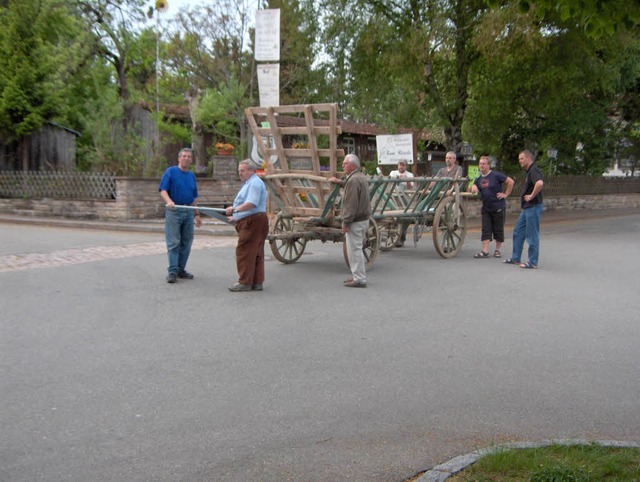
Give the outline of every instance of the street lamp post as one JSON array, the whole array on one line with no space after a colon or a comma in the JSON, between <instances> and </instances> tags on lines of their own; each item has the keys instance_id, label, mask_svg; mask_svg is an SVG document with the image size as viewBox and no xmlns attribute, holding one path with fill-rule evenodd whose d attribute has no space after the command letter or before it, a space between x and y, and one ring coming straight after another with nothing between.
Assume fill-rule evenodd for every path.
<instances>
[{"instance_id":1,"label":"street lamp post","mask_svg":"<svg viewBox=\"0 0 640 482\"><path fill-rule=\"evenodd\" d=\"M460 149L463 156L464 175L466 176L468 174L469 162L473 159L472 155L473 151L473 146L467 142L463 142Z\"/></svg>"},{"instance_id":2,"label":"street lamp post","mask_svg":"<svg viewBox=\"0 0 640 482\"><path fill-rule=\"evenodd\" d=\"M156 3L156 70L156 115L160 114L159 113L159 87L160 65L159 43L160 41L160 13L165 11L168 7L168 4L166 0L157 0Z\"/></svg>"}]
</instances>

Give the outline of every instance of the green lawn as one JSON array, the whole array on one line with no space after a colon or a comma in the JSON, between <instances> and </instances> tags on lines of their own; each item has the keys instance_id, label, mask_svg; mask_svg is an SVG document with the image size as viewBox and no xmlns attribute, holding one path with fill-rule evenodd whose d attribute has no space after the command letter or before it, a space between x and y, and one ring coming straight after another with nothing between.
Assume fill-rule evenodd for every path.
<instances>
[{"instance_id":1,"label":"green lawn","mask_svg":"<svg viewBox=\"0 0 640 482\"><path fill-rule=\"evenodd\" d=\"M605 481L636 482L640 481L640 448L604 447L595 443L586 445L564 445L556 444L544 447L521 449L506 449L484 456L461 472L446 480L453 482L494 482L517 481L542 482L596 482Z\"/></svg>"}]
</instances>

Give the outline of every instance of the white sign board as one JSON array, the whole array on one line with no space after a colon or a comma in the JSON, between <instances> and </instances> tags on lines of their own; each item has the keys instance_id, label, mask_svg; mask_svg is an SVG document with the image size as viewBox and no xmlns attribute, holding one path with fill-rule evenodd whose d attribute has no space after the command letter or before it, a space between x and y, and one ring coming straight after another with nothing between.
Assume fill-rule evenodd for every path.
<instances>
[{"instance_id":1,"label":"white sign board","mask_svg":"<svg viewBox=\"0 0 640 482\"><path fill-rule=\"evenodd\" d=\"M261 64L257 66L259 95L261 107L270 107L279 106L279 64Z\"/></svg>"},{"instance_id":2,"label":"white sign board","mask_svg":"<svg viewBox=\"0 0 640 482\"><path fill-rule=\"evenodd\" d=\"M413 134L401 134L399 135L380 135L376 136L376 140L378 160L378 164L396 164L400 161L404 161L408 164L413 164L414 155L413 150Z\"/></svg>"},{"instance_id":3,"label":"white sign board","mask_svg":"<svg viewBox=\"0 0 640 482\"><path fill-rule=\"evenodd\" d=\"M280 61L280 9L263 9L256 12L255 47L255 61Z\"/></svg>"}]
</instances>

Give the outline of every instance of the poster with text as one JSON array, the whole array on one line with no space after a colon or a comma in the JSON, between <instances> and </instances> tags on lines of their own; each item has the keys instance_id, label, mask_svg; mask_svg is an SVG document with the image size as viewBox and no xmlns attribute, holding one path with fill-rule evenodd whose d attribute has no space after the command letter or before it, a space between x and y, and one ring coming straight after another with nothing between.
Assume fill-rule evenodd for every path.
<instances>
[{"instance_id":1,"label":"poster with text","mask_svg":"<svg viewBox=\"0 0 640 482\"><path fill-rule=\"evenodd\" d=\"M469 187L471 187L474 183L474 182L480 175L479 169L478 165L469 165L468 168L468 172L467 176L469 180Z\"/></svg>"},{"instance_id":2,"label":"poster with text","mask_svg":"<svg viewBox=\"0 0 640 482\"><path fill-rule=\"evenodd\" d=\"M279 64L261 64L257 66L258 76L258 84L260 103L260 107L272 107L279 106Z\"/></svg>"},{"instance_id":3,"label":"poster with text","mask_svg":"<svg viewBox=\"0 0 640 482\"><path fill-rule=\"evenodd\" d=\"M255 49L255 61L280 61L280 9L263 9L256 12Z\"/></svg>"},{"instance_id":4,"label":"poster with text","mask_svg":"<svg viewBox=\"0 0 640 482\"><path fill-rule=\"evenodd\" d=\"M376 142L378 158L378 164L396 164L400 161L404 161L408 164L413 164L414 155L413 148L413 138L412 134L400 134L398 135L380 135L376 136Z\"/></svg>"}]
</instances>

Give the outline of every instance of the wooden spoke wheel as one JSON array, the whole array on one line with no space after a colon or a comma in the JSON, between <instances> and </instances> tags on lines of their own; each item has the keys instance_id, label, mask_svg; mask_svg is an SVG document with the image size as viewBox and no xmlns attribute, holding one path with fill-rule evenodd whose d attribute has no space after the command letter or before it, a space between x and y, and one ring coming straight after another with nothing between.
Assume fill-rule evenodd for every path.
<instances>
[{"instance_id":1,"label":"wooden spoke wheel","mask_svg":"<svg viewBox=\"0 0 640 482\"><path fill-rule=\"evenodd\" d=\"M413 238L414 246L417 246L418 241L421 239L423 233L426 229L427 220L425 216L420 216L416 221L413 226Z\"/></svg>"},{"instance_id":2,"label":"wooden spoke wheel","mask_svg":"<svg viewBox=\"0 0 640 482\"><path fill-rule=\"evenodd\" d=\"M269 240L272 253L277 260L285 264L292 264L299 260L305 249L307 240L302 237L289 237L280 239L277 238ZM278 216L276 221L272 230L272 234L289 234L293 233L294 222L289 218Z\"/></svg>"},{"instance_id":3,"label":"wooden spoke wheel","mask_svg":"<svg viewBox=\"0 0 640 482\"><path fill-rule=\"evenodd\" d=\"M454 196L448 196L439 203L434 216L432 233L434 245L438 253L444 258L450 258L456 255L463 245L466 233L466 217L464 205L461 201L457 205Z\"/></svg>"},{"instance_id":4,"label":"wooden spoke wheel","mask_svg":"<svg viewBox=\"0 0 640 482\"><path fill-rule=\"evenodd\" d=\"M365 257L366 264L365 266L367 270L371 269L380 249L380 230L375 220L371 217L369 220L369 225L365 234L365 238L363 244L363 253ZM346 236L343 242L343 254L346 265L350 267L348 255Z\"/></svg>"},{"instance_id":5,"label":"wooden spoke wheel","mask_svg":"<svg viewBox=\"0 0 640 482\"><path fill-rule=\"evenodd\" d=\"M387 223L381 227L379 225L380 235L380 242L379 246L381 251L388 251L394 248L396 243L399 238L398 230L400 226L398 223Z\"/></svg>"}]
</instances>

